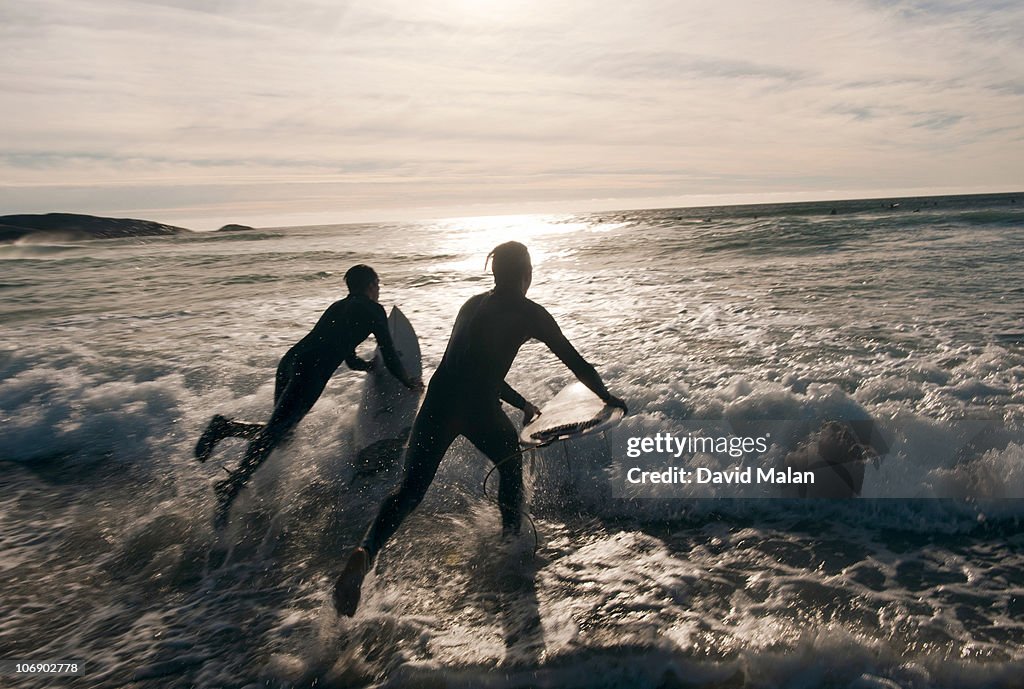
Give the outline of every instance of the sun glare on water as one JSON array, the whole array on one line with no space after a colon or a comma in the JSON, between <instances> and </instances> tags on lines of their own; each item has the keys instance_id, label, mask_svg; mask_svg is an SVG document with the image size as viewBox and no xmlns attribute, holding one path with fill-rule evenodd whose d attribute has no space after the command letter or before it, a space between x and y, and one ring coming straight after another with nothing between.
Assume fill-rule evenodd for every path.
<instances>
[{"instance_id":1,"label":"sun glare on water","mask_svg":"<svg viewBox=\"0 0 1024 689\"><path fill-rule=\"evenodd\" d=\"M440 253L455 257L450 261L438 263L437 270L482 271L484 259L494 247L506 241L520 241L529 247L534 266L540 265L548 258L559 253L563 247L553 245L549 238L555 235L567 235L586 228L586 223L568 221L568 216L515 215L455 218L439 221L436 226L440 238L437 248Z\"/></svg>"}]
</instances>

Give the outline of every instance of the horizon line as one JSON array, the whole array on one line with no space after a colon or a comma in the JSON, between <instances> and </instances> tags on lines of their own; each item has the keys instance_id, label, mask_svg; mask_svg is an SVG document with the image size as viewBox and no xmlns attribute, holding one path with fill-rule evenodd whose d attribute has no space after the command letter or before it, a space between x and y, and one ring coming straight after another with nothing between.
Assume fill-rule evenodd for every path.
<instances>
[{"instance_id":1,"label":"horizon line","mask_svg":"<svg viewBox=\"0 0 1024 689\"><path fill-rule=\"evenodd\" d=\"M897 189L894 194L884 194L879 190L867 190L829 193L809 192L760 192L729 194L696 194L677 197L639 197L634 204L622 198L590 199L591 208L569 210L566 206L577 206L573 201L525 202L521 211L511 210L506 203L481 204L479 213L466 206L454 208L440 207L398 209L390 218L382 208L350 211L316 211L300 213L272 213L258 215L263 219L280 218L283 222L259 222L255 216L248 222L243 219L245 213L196 215L178 220L171 219L159 211L188 213L188 209L152 209L154 213L137 213L131 209L106 211L100 214L61 210L3 213L9 215L75 214L109 218L143 220L179 227L198 233L212 232L226 225L237 224L259 229L286 229L307 227L450 221L472 218L495 218L524 216L610 214L639 211L689 210L778 206L803 203L840 203L854 201L882 201L979 196L1024 195L1024 188L993 191L966 191L961 188L954 190L933 190ZM613 200L627 202L621 206L596 207ZM364 217L335 220L329 218L347 215ZM732 202L708 203L716 199L732 199ZM302 215L311 216L309 221L298 221ZM197 224L211 229L193 229ZM666 203L671 199L679 199L678 203ZM587 205L587 201L580 201L579 206Z\"/></svg>"}]
</instances>

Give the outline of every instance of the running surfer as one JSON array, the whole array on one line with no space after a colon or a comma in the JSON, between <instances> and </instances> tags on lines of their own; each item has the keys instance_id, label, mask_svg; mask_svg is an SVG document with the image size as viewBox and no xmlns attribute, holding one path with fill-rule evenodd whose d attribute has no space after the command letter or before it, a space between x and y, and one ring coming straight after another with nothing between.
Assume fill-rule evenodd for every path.
<instances>
[{"instance_id":1,"label":"running surfer","mask_svg":"<svg viewBox=\"0 0 1024 689\"><path fill-rule=\"evenodd\" d=\"M496 247L490 254L495 289L469 299L460 310L443 358L434 374L411 430L402 483L382 504L360 547L352 552L334 587L334 602L339 614L353 616L359 602L362 582L380 550L424 496L450 444L462 434L495 464L500 478L498 498L504 533L517 533L521 520L522 468L518 438L513 425L501 409L501 399L524 411L526 422L537 414L537 409L503 381L521 346L532 337L542 342L589 388L608 404L626 410L625 402L609 393L598 373L572 346L546 309L525 297L532 281L532 264L526 245L509 241Z\"/></svg>"},{"instance_id":2,"label":"running surfer","mask_svg":"<svg viewBox=\"0 0 1024 689\"><path fill-rule=\"evenodd\" d=\"M388 370L410 390L423 389L421 380L407 376L391 338L384 309L378 302L380 286L378 275L370 266L360 264L349 268L344 277L349 295L328 307L312 330L283 356L277 368L274 397L275 405L269 420L264 424L236 421L218 414L213 417L195 447L195 457L200 463L207 460L220 440L229 437L241 437L251 441L237 469L214 485L217 501L216 522L223 525L234 500L249 478L313 407L331 377L343 361L352 370L369 371L373 364L355 355L355 348L371 334L375 337Z\"/></svg>"}]
</instances>

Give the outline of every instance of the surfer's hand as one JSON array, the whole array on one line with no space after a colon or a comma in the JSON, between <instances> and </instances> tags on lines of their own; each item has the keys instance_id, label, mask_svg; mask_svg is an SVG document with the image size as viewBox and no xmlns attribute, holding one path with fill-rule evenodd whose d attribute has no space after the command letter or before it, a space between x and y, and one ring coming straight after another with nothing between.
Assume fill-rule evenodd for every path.
<instances>
[{"instance_id":1,"label":"surfer's hand","mask_svg":"<svg viewBox=\"0 0 1024 689\"><path fill-rule=\"evenodd\" d=\"M626 404L622 399L617 397L613 395L609 395L609 397L604 400L607 405L618 408L623 410L624 414L628 414L628 408Z\"/></svg>"},{"instance_id":2,"label":"surfer's hand","mask_svg":"<svg viewBox=\"0 0 1024 689\"><path fill-rule=\"evenodd\" d=\"M524 416L523 422L524 426L532 422L536 417L540 416L541 412L539 408L526 400L523 409L522 409Z\"/></svg>"},{"instance_id":3,"label":"surfer's hand","mask_svg":"<svg viewBox=\"0 0 1024 689\"><path fill-rule=\"evenodd\" d=\"M424 384L421 378L410 378L404 381L404 385L411 391L416 392L423 392L425 388Z\"/></svg>"}]
</instances>

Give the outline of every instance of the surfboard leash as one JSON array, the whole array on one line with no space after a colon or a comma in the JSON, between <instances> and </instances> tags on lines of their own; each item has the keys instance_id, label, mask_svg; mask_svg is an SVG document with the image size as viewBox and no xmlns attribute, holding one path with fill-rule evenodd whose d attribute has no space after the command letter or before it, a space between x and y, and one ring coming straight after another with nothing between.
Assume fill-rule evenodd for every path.
<instances>
[{"instance_id":1,"label":"surfboard leash","mask_svg":"<svg viewBox=\"0 0 1024 689\"><path fill-rule=\"evenodd\" d=\"M536 449L533 447L520 448L520 449L495 463L485 476L482 487L482 491L485 498L491 499L500 507L500 502L497 496L489 496L487 490L487 483L493 472L506 462L523 455L526 451ZM539 547L539 537L537 528L535 523L531 516L525 509L521 509L521 514L526 517L530 524L533 533L534 541L533 556L536 557Z\"/></svg>"}]
</instances>

